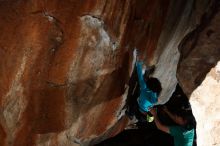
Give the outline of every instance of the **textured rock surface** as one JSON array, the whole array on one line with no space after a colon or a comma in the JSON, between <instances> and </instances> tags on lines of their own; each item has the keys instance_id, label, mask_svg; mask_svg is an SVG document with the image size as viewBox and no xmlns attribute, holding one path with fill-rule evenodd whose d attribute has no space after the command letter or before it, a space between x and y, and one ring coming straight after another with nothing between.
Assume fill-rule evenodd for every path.
<instances>
[{"instance_id":1,"label":"textured rock surface","mask_svg":"<svg viewBox=\"0 0 220 146\"><path fill-rule=\"evenodd\" d=\"M207 11L212 11L208 7L215 5L214 1L202 0L198 1L194 1L188 0L190 1L171 1L165 24L158 43L156 51L156 54L159 52L162 52L158 59L155 55L155 59L159 60L156 66L156 70L154 76L160 79L163 89L160 98L162 103L167 102L175 89L177 82L176 74L180 56L178 49L180 43L185 36L190 32L196 28L199 23L200 25L200 19L204 13L207 13ZM182 68L179 72L182 79L184 80L185 76L181 74L185 68ZM178 79L181 85L183 80ZM189 67L185 70L188 71ZM186 84L185 81L183 84Z\"/></svg>"},{"instance_id":2,"label":"textured rock surface","mask_svg":"<svg viewBox=\"0 0 220 146\"><path fill-rule=\"evenodd\" d=\"M131 72L132 52L135 47L139 50L140 57L149 65L158 63L156 71L154 75L160 79L164 90L160 98L165 102L174 89L177 81L175 77L179 54L177 48L181 39L199 23L202 15L212 3L208 0L195 1L157 0L110 0L91 0L39 1L35 0L31 1L1 0L0 5L0 99L0 146L54 146L92 145L121 131L126 125L128 120L124 115L123 109L125 102L127 89L126 85Z\"/></svg>"},{"instance_id":3,"label":"textured rock surface","mask_svg":"<svg viewBox=\"0 0 220 146\"><path fill-rule=\"evenodd\" d=\"M186 37L180 46L181 57L180 62L178 68L178 78L183 89L187 95L190 95L196 87L200 85L203 80L212 67L214 67L216 64L220 59L220 30L219 32L220 26L220 2L218 1L217 1L212 4L211 9L206 12L201 21L201 24L191 33Z\"/></svg>"},{"instance_id":4,"label":"textured rock surface","mask_svg":"<svg viewBox=\"0 0 220 146\"><path fill-rule=\"evenodd\" d=\"M18 1L12 0L6 1L0 1L0 30L2 34L0 38L0 105L0 146L21 146L42 145L52 146L57 145L61 146L86 145L95 143L103 139L114 135L119 132L126 126L127 120L122 110L125 103L126 95L126 84L129 75L132 59L129 57L135 45L141 50L143 54L148 53L148 61L152 59L155 48L161 31L168 6L169 0L163 1L129 1L107 0L103 1L89 0L80 1L76 0L54 1Z\"/></svg>"},{"instance_id":5,"label":"textured rock surface","mask_svg":"<svg viewBox=\"0 0 220 146\"><path fill-rule=\"evenodd\" d=\"M211 69L211 70L205 78L201 85L193 92L190 98L190 102L192 106L193 110L193 113L197 121L197 134L198 136L197 141L197 145L200 146L216 146L220 145L220 141L219 137L220 133L220 107L219 109L220 101L220 63L219 61L215 68Z\"/></svg>"}]
</instances>

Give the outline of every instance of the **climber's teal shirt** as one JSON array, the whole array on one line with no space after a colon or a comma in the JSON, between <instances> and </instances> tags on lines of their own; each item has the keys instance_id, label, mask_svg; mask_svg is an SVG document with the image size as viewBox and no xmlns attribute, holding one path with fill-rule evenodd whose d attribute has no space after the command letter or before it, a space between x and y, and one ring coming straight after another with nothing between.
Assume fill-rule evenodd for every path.
<instances>
[{"instance_id":1,"label":"climber's teal shirt","mask_svg":"<svg viewBox=\"0 0 220 146\"><path fill-rule=\"evenodd\" d=\"M177 146L191 146L193 145L194 133L194 129L192 129L188 130L180 126L172 126L169 128L169 132L174 138L174 145Z\"/></svg>"},{"instance_id":2,"label":"climber's teal shirt","mask_svg":"<svg viewBox=\"0 0 220 146\"><path fill-rule=\"evenodd\" d=\"M142 72L142 66L143 62L136 62L136 63L138 78L140 86L140 95L138 99L139 108L141 112L148 112L149 110L149 108L153 107L153 105L157 102L158 98L157 93L154 92L149 89L146 84L144 80L144 78Z\"/></svg>"}]
</instances>

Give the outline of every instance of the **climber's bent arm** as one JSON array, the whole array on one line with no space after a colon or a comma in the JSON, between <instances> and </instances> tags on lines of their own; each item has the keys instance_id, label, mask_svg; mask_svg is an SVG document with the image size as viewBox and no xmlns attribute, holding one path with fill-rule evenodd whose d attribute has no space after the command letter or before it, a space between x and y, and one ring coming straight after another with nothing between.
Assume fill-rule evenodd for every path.
<instances>
[{"instance_id":1,"label":"climber's bent arm","mask_svg":"<svg viewBox=\"0 0 220 146\"><path fill-rule=\"evenodd\" d=\"M162 124L159 119L157 115L157 113L156 108L152 108L151 110L150 108L150 113L153 115L155 120L154 120L157 127L159 129L164 132L169 133L169 127L165 125Z\"/></svg>"},{"instance_id":2,"label":"climber's bent arm","mask_svg":"<svg viewBox=\"0 0 220 146\"><path fill-rule=\"evenodd\" d=\"M176 116L170 112L167 108L166 106L164 109L163 107L163 111L174 121L176 121Z\"/></svg>"},{"instance_id":3,"label":"climber's bent arm","mask_svg":"<svg viewBox=\"0 0 220 146\"><path fill-rule=\"evenodd\" d=\"M154 119L155 119L155 123L158 129L159 129L164 132L169 133L169 127L162 124L159 120L157 116L155 116Z\"/></svg>"}]
</instances>

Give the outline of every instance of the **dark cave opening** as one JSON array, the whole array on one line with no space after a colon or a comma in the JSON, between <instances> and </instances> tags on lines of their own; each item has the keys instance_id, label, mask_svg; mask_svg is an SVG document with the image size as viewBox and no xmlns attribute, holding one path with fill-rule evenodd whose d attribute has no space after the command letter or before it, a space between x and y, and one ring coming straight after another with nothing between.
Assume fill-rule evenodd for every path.
<instances>
[{"instance_id":1,"label":"dark cave opening","mask_svg":"<svg viewBox=\"0 0 220 146\"><path fill-rule=\"evenodd\" d=\"M173 146L174 144L173 140L174 141L172 136L168 134L157 129L157 128L154 122L148 123L150 122L144 121L138 121L135 125L135 126L129 129L129 128L123 131L114 137L108 139L96 145L97 146L112 146L116 145L125 146L143 146L141 145L150 146ZM165 104L170 111L174 113L178 113L181 109L187 109L185 108L191 109L191 107L189 101L187 97L184 93L178 83L176 87L176 88L169 101ZM158 116L161 122L162 123L168 126L176 125L175 124L162 110L158 110ZM196 146L196 135L195 133L193 146ZM165 105L157 105L158 109L161 109L160 108ZM130 100L131 101L135 99ZM134 94L134 89L133 92Z\"/></svg>"}]
</instances>

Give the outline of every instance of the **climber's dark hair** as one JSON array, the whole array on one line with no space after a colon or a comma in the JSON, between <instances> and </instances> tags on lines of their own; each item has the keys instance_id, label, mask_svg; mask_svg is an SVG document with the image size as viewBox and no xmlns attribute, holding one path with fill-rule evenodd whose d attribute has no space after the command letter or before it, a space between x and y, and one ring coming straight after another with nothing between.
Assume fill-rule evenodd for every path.
<instances>
[{"instance_id":1,"label":"climber's dark hair","mask_svg":"<svg viewBox=\"0 0 220 146\"><path fill-rule=\"evenodd\" d=\"M156 78L152 77L148 77L150 78L145 78L146 83L149 89L152 90L152 91L157 93L157 95L159 95L162 89L160 81Z\"/></svg>"}]
</instances>

